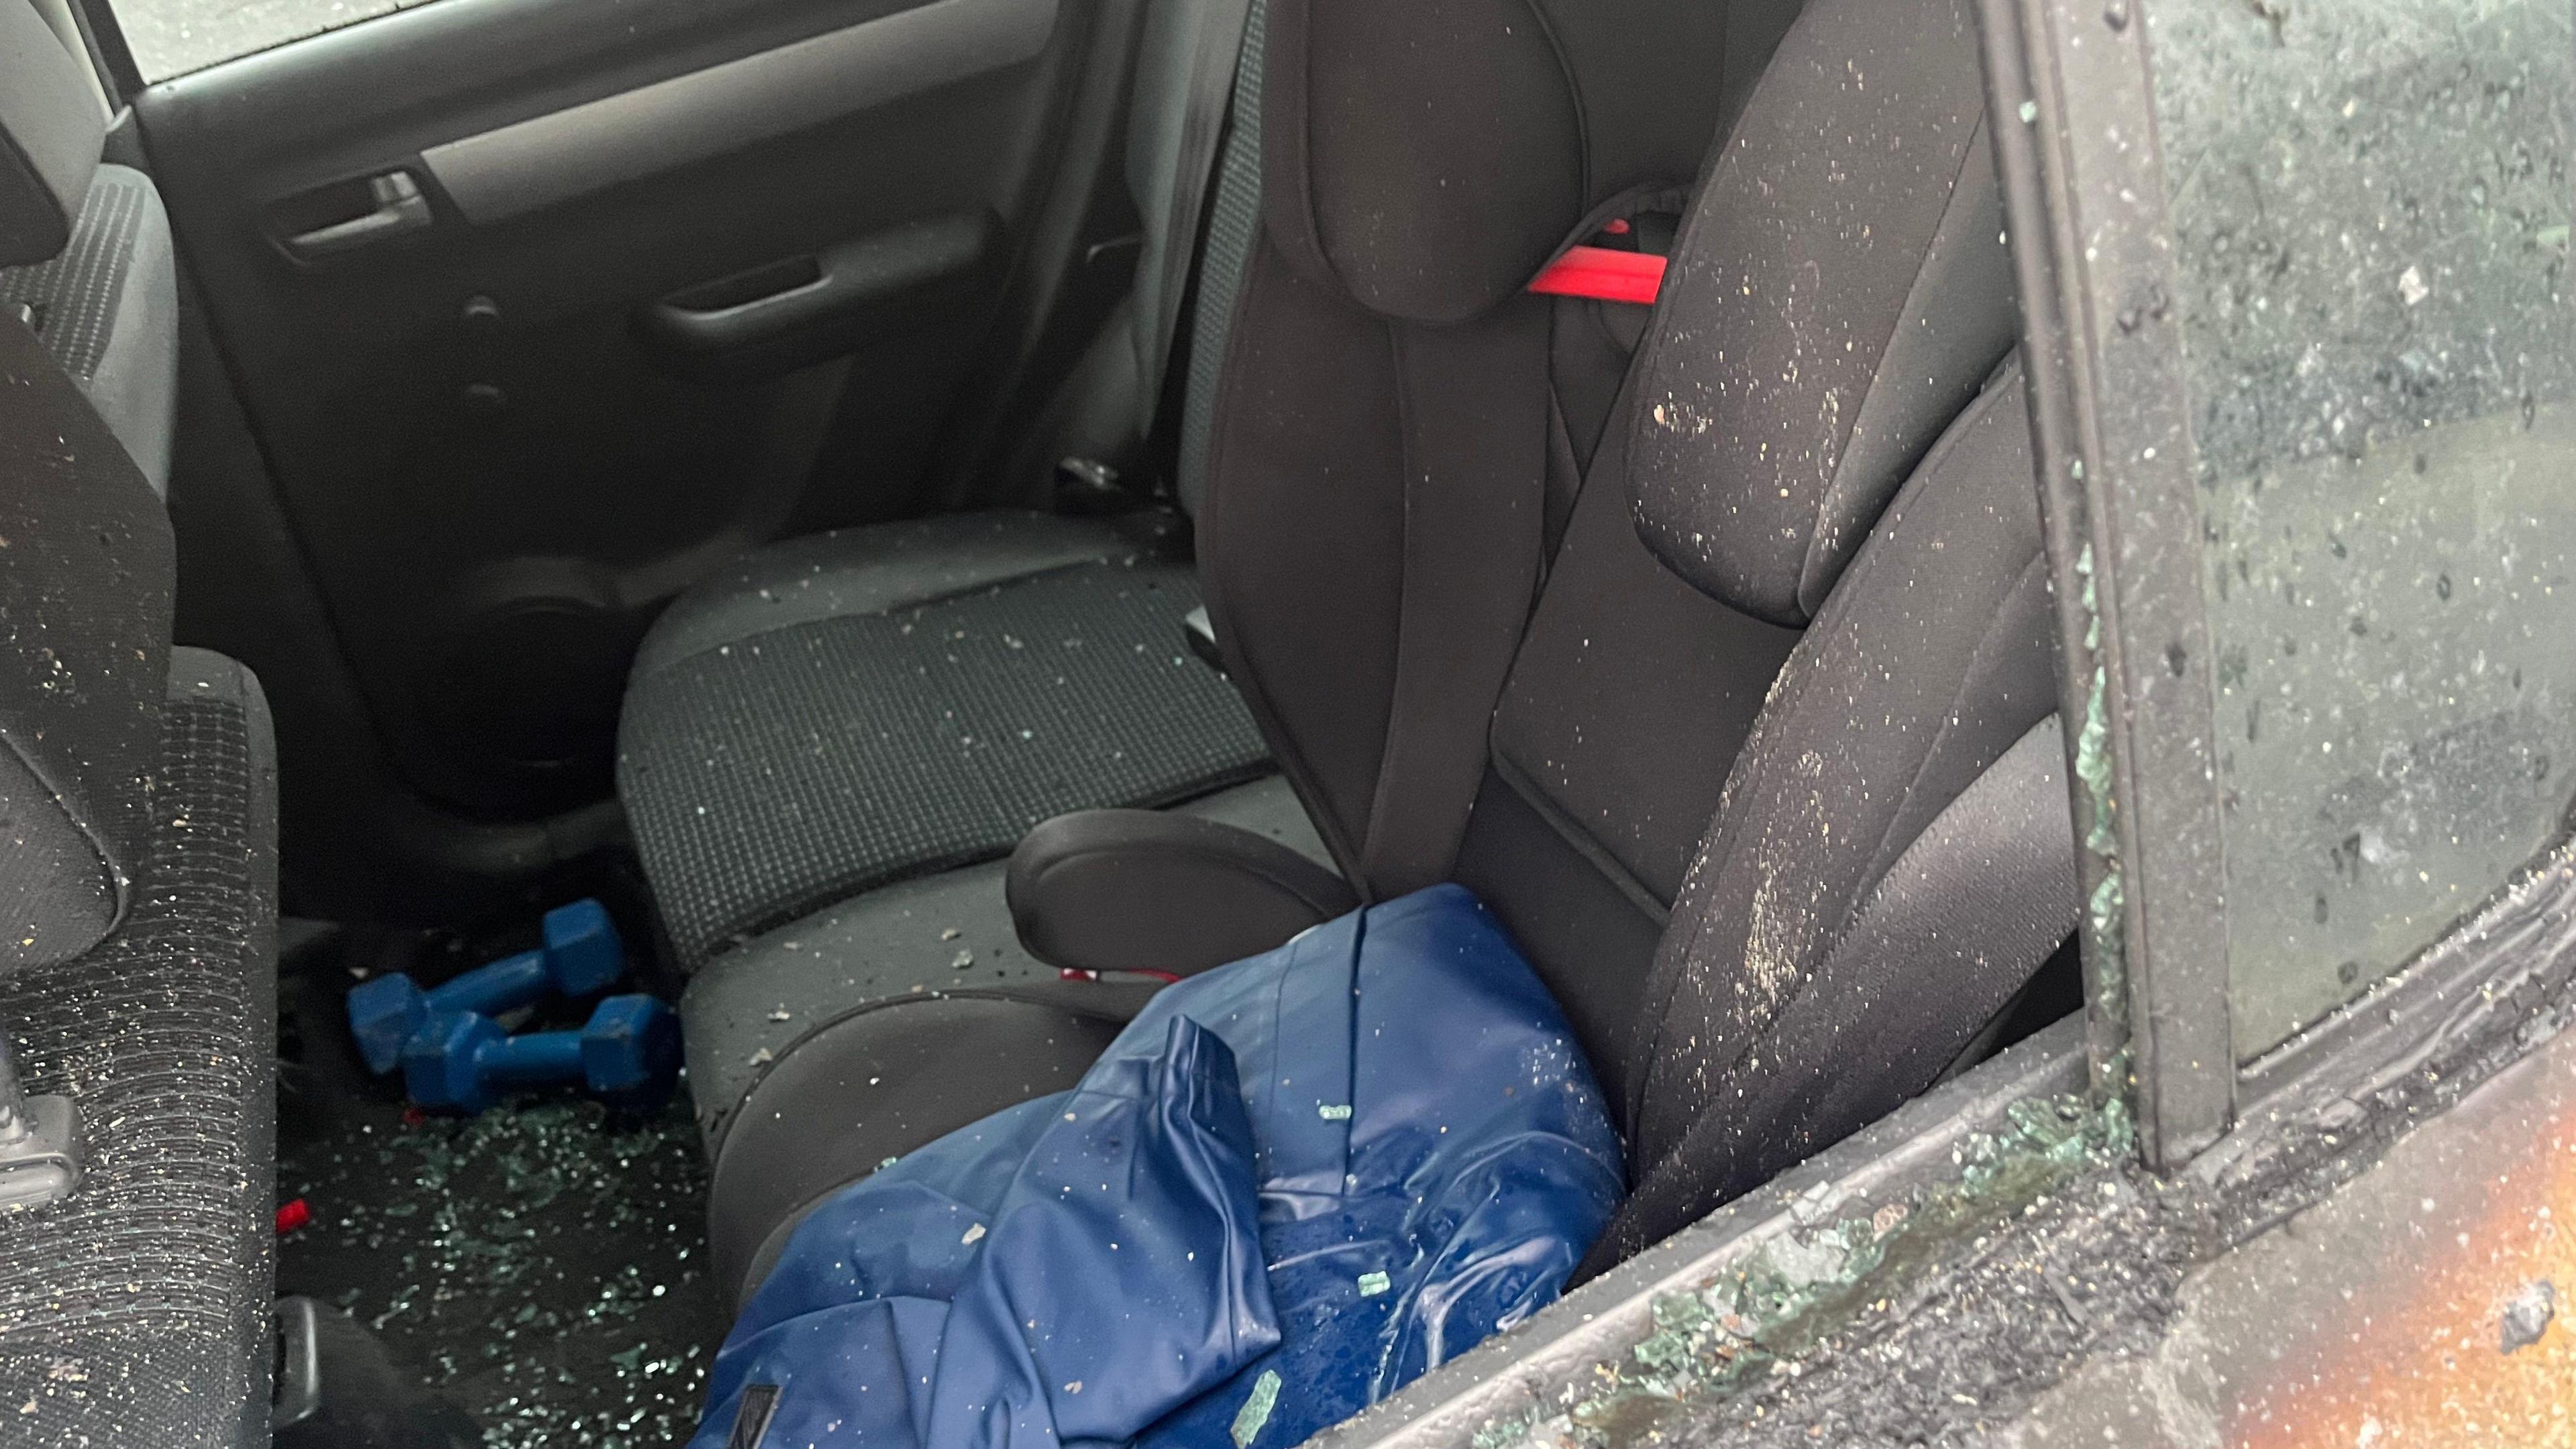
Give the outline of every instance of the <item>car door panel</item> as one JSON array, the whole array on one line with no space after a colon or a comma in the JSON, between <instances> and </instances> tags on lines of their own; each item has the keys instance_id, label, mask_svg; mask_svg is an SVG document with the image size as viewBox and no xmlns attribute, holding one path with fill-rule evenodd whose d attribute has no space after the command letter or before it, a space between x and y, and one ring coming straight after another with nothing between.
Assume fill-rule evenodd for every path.
<instances>
[{"instance_id":1,"label":"car door panel","mask_svg":"<svg viewBox=\"0 0 2576 1449\"><path fill-rule=\"evenodd\" d=\"M1054 118L1068 102L1094 0L440 0L149 87L135 107L191 273L343 647L398 772L429 800L476 819L528 819L604 796L625 661L655 610L689 582L789 525L901 514L984 347L1012 257L1051 177Z\"/></svg>"}]
</instances>

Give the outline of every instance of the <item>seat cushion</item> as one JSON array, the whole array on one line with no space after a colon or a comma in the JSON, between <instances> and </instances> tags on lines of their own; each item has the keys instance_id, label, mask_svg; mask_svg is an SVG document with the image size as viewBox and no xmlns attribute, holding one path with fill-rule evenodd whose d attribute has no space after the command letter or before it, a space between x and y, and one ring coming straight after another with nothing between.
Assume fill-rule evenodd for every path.
<instances>
[{"instance_id":1,"label":"seat cushion","mask_svg":"<svg viewBox=\"0 0 2576 1449\"><path fill-rule=\"evenodd\" d=\"M869 1003L814 1030L755 1084L739 1110L712 1172L709 1207L710 1254L718 1290L738 1302L765 1277L793 1226L827 1195L909 1151L1004 1109L1075 1085L1151 993L1147 989L1049 982L1024 991L924 995Z\"/></svg>"},{"instance_id":2,"label":"seat cushion","mask_svg":"<svg viewBox=\"0 0 2576 1449\"><path fill-rule=\"evenodd\" d=\"M674 950L691 971L730 946L881 884L1005 854L1032 824L1072 809L1172 804L1263 772L1268 752L1232 685L1189 654L1181 620L1199 602L1191 567L1115 546L1115 535L1033 515L977 515L959 522L865 529L784 545L675 605L642 649L620 724L619 790Z\"/></svg>"},{"instance_id":3,"label":"seat cushion","mask_svg":"<svg viewBox=\"0 0 2576 1449\"><path fill-rule=\"evenodd\" d=\"M236 662L202 651L182 648L171 655L151 836L136 866L136 903L110 938L74 961L15 972L0 987L0 1020L16 1044L28 1093L72 1095L81 1117L85 1174L73 1197L43 1210L0 1216L0 1400L6 1400L9 1444L223 1446L267 1445L273 1282L276 871L275 754L268 712L256 680Z\"/></svg>"},{"instance_id":4,"label":"seat cushion","mask_svg":"<svg viewBox=\"0 0 2576 1449\"><path fill-rule=\"evenodd\" d=\"M693 978L682 1002L689 1086L715 1167L710 1213L719 1280L732 1288L813 1201L880 1163L999 1108L1070 1086L1152 993L1147 985L1065 982L1018 946L1004 897L1005 864L994 862L908 880L867 893L729 951ZM1275 775L1186 803L1178 810L1263 835L1327 864L1325 849L1285 780Z\"/></svg>"},{"instance_id":5,"label":"seat cushion","mask_svg":"<svg viewBox=\"0 0 2576 1449\"><path fill-rule=\"evenodd\" d=\"M790 538L761 548L688 591L666 608L641 646L633 668L637 676L771 630L845 615L879 613L1078 563L1134 558L1137 542L1102 522L1019 511L993 511L942 515Z\"/></svg>"}]
</instances>

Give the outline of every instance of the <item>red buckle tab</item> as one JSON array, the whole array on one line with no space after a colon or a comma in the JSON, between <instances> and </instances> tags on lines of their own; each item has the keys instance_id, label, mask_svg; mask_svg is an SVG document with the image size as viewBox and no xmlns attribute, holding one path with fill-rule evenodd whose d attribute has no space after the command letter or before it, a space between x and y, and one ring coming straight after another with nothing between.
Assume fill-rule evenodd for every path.
<instances>
[{"instance_id":1,"label":"red buckle tab","mask_svg":"<svg viewBox=\"0 0 2576 1449\"><path fill-rule=\"evenodd\" d=\"M1570 248L1529 284L1529 292L1646 305L1652 305L1657 299L1668 259L1654 254L1577 245Z\"/></svg>"}]
</instances>

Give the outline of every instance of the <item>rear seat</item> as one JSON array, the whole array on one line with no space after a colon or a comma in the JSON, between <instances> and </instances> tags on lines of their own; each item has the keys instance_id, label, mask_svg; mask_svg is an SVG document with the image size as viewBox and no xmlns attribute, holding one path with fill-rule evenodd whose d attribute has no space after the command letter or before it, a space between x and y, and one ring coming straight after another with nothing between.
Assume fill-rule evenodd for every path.
<instances>
[{"instance_id":1,"label":"rear seat","mask_svg":"<svg viewBox=\"0 0 2576 1449\"><path fill-rule=\"evenodd\" d=\"M276 859L274 749L257 680L230 659L170 644L174 554L168 521L127 446L100 418L97 371L86 399L70 375L59 330L40 338L13 312L0 317L0 615L8 635L0 688L0 816L9 826L0 902L0 1021L27 1094L69 1102L80 1178L68 1197L0 1214L0 1388L13 1444L255 1445L269 1443L273 1279ZM102 118L77 64L21 0L0 0L0 258L25 264L91 233L101 188L150 187L137 172L93 182ZM171 357L171 337L129 337L126 328L175 323L173 312L120 309L105 353ZM95 276L96 253L54 273L67 297ZM25 1156L28 1138L0 1129L0 1161ZM31 1175L0 1171L0 1188L21 1188Z\"/></svg>"},{"instance_id":2,"label":"rear seat","mask_svg":"<svg viewBox=\"0 0 2576 1449\"><path fill-rule=\"evenodd\" d=\"M1559 73L1582 85L1617 56L1626 96L1706 84L1717 64L1663 74L1689 26L1587 10L1537 37L1485 4L1387 8L1349 0L1272 0L1265 131L1308 139L1266 157L1265 224L1234 325L1201 530L1202 569L1229 665L1332 854L1367 900L1455 878L1493 906L1564 1007L1623 1119L1635 1191L1591 1263L1612 1263L1923 1089L1969 1045L2070 933L2077 905L2036 506L1974 28L1964 0L1818 0L1784 40L1694 202L1650 340L1552 551L1552 513L1478 451L1550 417L1545 373L1497 338L1547 329L1516 283L1548 244L1437 223L1451 198L1563 192L1564 211L1589 206ZM711 1218L719 1281L753 1286L804 1206L928 1135L922 1102L1026 1096L1063 1087L1131 1008L1109 986L860 1000L773 1053L717 1141ZM1118 922L1150 920L1160 862L1141 852L1123 888L1019 893L1068 842L1116 834L1115 812L1050 821L1012 862L1013 906L1022 939L1053 939L1088 912L1088 967L1193 968ZM1491 87L1453 131L1425 122L1416 57L1437 51L1455 88ZM1168 914L1224 912L1223 892L1167 890ZM1626 136L1590 115L1593 159ZM1527 628L1504 600L1538 585ZM1450 453L1417 446L1445 425Z\"/></svg>"},{"instance_id":3,"label":"rear seat","mask_svg":"<svg viewBox=\"0 0 2576 1449\"><path fill-rule=\"evenodd\" d=\"M1292 312L1273 310L1282 275L1272 243L1253 251L1229 346L1200 529L1218 637L1292 783L1262 782L1208 808L1319 837L1340 871L1376 896L1442 878L1481 774L1486 720L1529 609L1551 529L1561 524L1642 320L1522 291L1562 241L1645 204L1676 206L1715 130L1725 15L1694 0L1634 0L1569 8L1550 39L1517 3L1330 9L1338 29L1309 54L1305 5L1271 4L1261 134L1328 137L1329 244L1369 243L1372 214L1398 242L1359 283L1304 284ZM1012 1101L1069 1085L1143 998L1144 985L980 976L1030 965L959 937L967 971L851 969L820 953L812 921L781 927L700 973L685 998L692 1091L709 1126L716 1272L739 1283L787 1217L881 1158ZM1075 815L1031 837L1007 874L1019 941L1046 944L1051 965L1186 972L1277 945L1289 884L1314 867L1292 851L1111 813ZM1309 728L1308 699L1275 689L1271 656L1230 637L1246 588L1301 620L1327 724ZM828 914L834 950L975 923L912 916L925 882L853 899ZM960 891L998 920L1000 871ZM1234 501L1240 491L1273 498L1283 518L1265 522ZM1120 960L1121 944L1150 936L1152 960ZM1451 83L1424 91L1424 57Z\"/></svg>"},{"instance_id":4,"label":"rear seat","mask_svg":"<svg viewBox=\"0 0 2576 1449\"><path fill-rule=\"evenodd\" d=\"M671 605L641 646L621 716L618 789L675 951L689 970L768 929L889 881L1002 854L1038 820L1084 806L1173 804L1269 772L1262 740L1232 691L1190 655L1183 621L1199 604L1185 540L1158 514L1119 524L1017 511L990 511L842 530L772 545L693 589ZM1257 167L1257 127L1235 126L1221 168L1212 167L1233 92L1258 96L1260 47L1245 45L1247 0L1155 0L1145 10L1127 147L1129 189L1145 222L1133 297L1095 349L1127 383L1137 437L1150 430L1192 271L1205 332L1220 338L1240 257L1242 215ZM1183 499L1194 498L1200 449L1182 423ZM1191 268L1212 173L1220 189L1205 255Z\"/></svg>"}]
</instances>

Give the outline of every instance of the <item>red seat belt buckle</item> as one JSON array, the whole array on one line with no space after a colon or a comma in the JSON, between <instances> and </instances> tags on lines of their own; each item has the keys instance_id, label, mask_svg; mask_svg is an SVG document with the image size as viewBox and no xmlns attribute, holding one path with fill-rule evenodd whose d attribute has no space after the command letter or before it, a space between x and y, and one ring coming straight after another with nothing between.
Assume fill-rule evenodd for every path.
<instances>
[{"instance_id":1,"label":"red seat belt buckle","mask_svg":"<svg viewBox=\"0 0 2576 1449\"><path fill-rule=\"evenodd\" d=\"M1655 254L1575 245L1544 269L1528 288L1532 293L1648 305L1657 300L1668 259Z\"/></svg>"}]
</instances>

